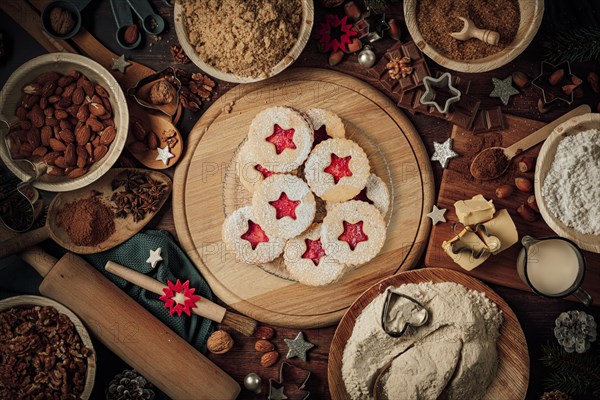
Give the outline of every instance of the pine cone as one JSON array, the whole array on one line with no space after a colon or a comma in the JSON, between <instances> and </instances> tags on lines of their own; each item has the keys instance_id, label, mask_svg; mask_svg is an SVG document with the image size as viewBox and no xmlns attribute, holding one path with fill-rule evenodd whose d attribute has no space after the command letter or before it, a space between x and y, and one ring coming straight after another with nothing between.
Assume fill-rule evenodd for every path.
<instances>
[{"instance_id":1,"label":"pine cone","mask_svg":"<svg viewBox=\"0 0 600 400\"><path fill-rule=\"evenodd\" d=\"M549 392L545 392L540 399L541 400L572 400L572 398L568 395L558 390L556 390Z\"/></svg>"},{"instance_id":2,"label":"pine cone","mask_svg":"<svg viewBox=\"0 0 600 400\"><path fill-rule=\"evenodd\" d=\"M124 370L122 373L118 374L112 379L106 392L106 400L150 400L154 399L155 395L152 384L134 370Z\"/></svg>"}]
</instances>

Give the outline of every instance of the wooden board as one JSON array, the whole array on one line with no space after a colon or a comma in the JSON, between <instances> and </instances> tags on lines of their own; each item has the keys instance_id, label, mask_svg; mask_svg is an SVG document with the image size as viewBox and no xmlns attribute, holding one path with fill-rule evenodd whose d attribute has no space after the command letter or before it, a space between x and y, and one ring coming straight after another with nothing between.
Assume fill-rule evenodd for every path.
<instances>
[{"instance_id":1,"label":"wooden board","mask_svg":"<svg viewBox=\"0 0 600 400\"><path fill-rule=\"evenodd\" d=\"M533 173L517 173L516 165L521 156L515 157L507 173L498 179L489 181L478 181L469 174L469 163L481 149L493 146L508 146L545 125L541 122L513 116L505 115L507 126L506 130L476 135L456 128L452 132L454 148L461 156L450 161L449 166L444 172L437 204L439 208L444 208L448 210L445 215L447 223L439 223L433 227L425 260L426 266L455 269L488 282L522 290L529 290L516 273L516 258L522 246L518 243L498 255L492 256L481 265L472 271L466 271L452 261L443 251L441 247L442 242L455 236L451 228L452 223L458 221L453 205L456 201L470 198L481 193L485 198L493 200L497 210L507 208L518 229L520 239L525 235L540 237L557 236L541 218L534 222L526 222L516 212L517 207L526 200L529 195L515 191L510 197L503 199L496 198L495 189L502 184L513 183L515 176L525 176L534 179ZM600 299L600 263L600 255L585 251L588 266L583 286L595 299ZM542 145L540 144L522 154L529 156L537 156Z\"/></svg>"},{"instance_id":2,"label":"wooden board","mask_svg":"<svg viewBox=\"0 0 600 400\"><path fill-rule=\"evenodd\" d=\"M410 122L387 97L363 82L339 73L317 69L292 69L268 81L239 86L226 93L207 110L189 135L188 151L175 171L173 201L174 221L182 247L193 260L218 297L236 310L268 324L301 328L324 326L336 323L351 303L368 287L387 276L414 266L424 248L429 232L430 222L426 215L432 207L434 190L431 165L421 140ZM274 105L288 105L303 109L318 107L332 110L361 131L366 132L377 144L389 169L393 184L393 206L385 246L373 261L347 274L339 282L323 288L308 287L266 272L259 267L236 262L233 255L225 250L221 237L221 228L224 218L223 186L228 165L236 149L245 137L249 124L258 111ZM386 165L375 160L375 173L380 172ZM249 195L238 207L251 200ZM229 105L231 113L224 111Z\"/></svg>"},{"instance_id":3,"label":"wooden board","mask_svg":"<svg viewBox=\"0 0 600 400\"><path fill-rule=\"evenodd\" d=\"M529 360L527 343L523 331L515 314L506 302L491 289L479 281L459 272L435 268L437 269L422 269L404 272L386 279L371 287L354 302L342 319L335 333L330 347L328 369L328 378L331 395L333 400L349 400L350 397L346 390L341 373L343 353L346 344L352 333L356 320L366 306L372 302L376 297L385 292L386 288L391 285L396 287L402 284L428 282L453 282L458 283L470 289L482 292L502 310L504 321L500 330L500 336L497 342L499 361L497 375L490 385L483 399L507 399L516 400L525 398L529 379Z\"/></svg>"}]
</instances>

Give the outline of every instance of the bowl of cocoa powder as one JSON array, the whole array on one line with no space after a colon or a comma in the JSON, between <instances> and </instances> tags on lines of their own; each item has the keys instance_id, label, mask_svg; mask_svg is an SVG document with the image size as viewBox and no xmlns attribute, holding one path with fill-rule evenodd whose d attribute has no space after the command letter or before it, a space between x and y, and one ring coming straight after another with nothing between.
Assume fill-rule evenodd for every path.
<instances>
[{"instance_id":1,"label":"bowl of cocoa powder","mask_svg":"<svg viewBox=\"0 0 600 400\"><path fill-rule=\"evenodd\" d=\"M0 156L5 165L19 178L24 181L29 180L34 174L30 164L24 160L39 162L41 166L47 166L46 171L33 184L36 188L54 192L70 191L88 185L98 179L111 168L123 150L128 133L129 115L124 93L111 73L101 65L84 56L67 53L53 53L37 57L25 63L12 73L0 93Z\"/></svg>"},{"instance_id":2,"label":"bowl of cocoa powder","mask_svg":"<svg viewBox=\"0 0 600 400\"><path fill-rule=\"evenodd\" d=\"M456 71L476 73L496 69L511 61L524 51L534 38L542 21L544 6L544 0L404 0L404 12L406 24L411 36L420 49L434 61L442 66ZM499 42L495 45L489 44L481 40L473 38L463 41L451 37L449 33L462 31L463 23L458 17L468 18L479 28L493 31L499 33Z\"/></svg>"},{"instance_id":3,"label":"bowl of cocoa powder","mask_svg":"<svg viewBox=\"0 0 600 400\"><path fill-rule=\"evenodd\" d=\"M293 63L299 56L309 39L314 19L314 6L311 0L186 0L176 2L174 11L175 27L178 39L183 49L192 62L209 75L221 80L236 83L246 83L264 80L281 72Z\"/></svg>"}]
</instances>

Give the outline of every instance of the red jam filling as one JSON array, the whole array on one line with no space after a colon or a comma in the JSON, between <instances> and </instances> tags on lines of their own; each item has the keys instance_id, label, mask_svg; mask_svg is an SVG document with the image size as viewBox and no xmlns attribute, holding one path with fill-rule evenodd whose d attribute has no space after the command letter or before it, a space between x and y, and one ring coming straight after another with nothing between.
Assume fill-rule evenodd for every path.
<instances>
[{"instance_id":1,"label":"red jam filling","mask_svg":"<svg viewBox=\"0 0 600 400\"><path fill-rule=\"evenodd\" d=\"M274 145L276 149L276 153L279 155L286 149L296 149L296 145L293 141L293 138L295 131L293 128L289 129L285 129L281 128L278 124L274 124L274 131L272 135L266 138L266 140Z\"/></svg>"},{"instance_id":2,"label":"red jam filling","mask_svg":"<svg viewBox=\"0 0 600 400\"><path fill-rule=\"evenodd\" d=\"M368 236L363 232L363 220L353 224L346 221L343 221L344 230L342 234L338 238L338 240L347 242L351 250L354 251L359 242L363 242L368 240Z\"/></svg>"},{"instance_id":3,"label":"red jam filling","mask_svg":"<svg viewBox=\"0 0 600 400\"><path fill-rule=\"evenodd\" d=\"M269 204L273 206L276 210L276 218L281 219L287 216L295 220L296 218L296 207L300 204L300 200L296 201L290 200L286 194L287 193L281 193L279 199L274 201L270 201Z\"/></svg>"},{"instance_id":4,"label":"red jam filling","mask_svg":"<svg viewBox=\"0 0 600 400\"><path fill-rule=\"evenodd\" d=\"M330 138L327 133L325 124L321 126L321 127L314 131L314 139L313 146L315 146L324 141Z\"/></svg>"},{"instance_id":5,"label":"red jam filling","mask_svg":"<svg viewBox=\"0 0 600 400\"><path fill-rule=\"evenodd\" d=\"M305 242L307 249L302 256L302 258L308 259L312 260L315 266L318 265L322 257L326 256L326 253L322 246L320 239L315 240L305 239Z\"/></svg>"},{"instance_id":6,"label":"red jam filling","mask_svg":"<svg viewBox=\"0 0 600 400\"><path fill-rule=\"evenodd\" d=\"M367 189L365 188L363 188L360 193L353 198L353 200L357 200L361 201L366 202L372 205L374 204L372 200L367 197Z\"/></svg>"},{"instance_id":7,"label":"red jam filling","mask_svg":"<svg viewBox=\"0 0 600 400\"><path fill-rule=\"evenodd\" d=\"M261 227L257 224L250 220L248 222L248 230L240 237L244 240L250 242L252 249L255 250L258 245L263 242L269 242L269 239Z\"/></svg>"},{"instance_id":8,"label":"red jam filling","mask_svg":"<svg viewBox=\"0 0 600 400\"><path fill-rule=\"evenodd\" d=\"M334 179L334 183L336 184L344 177L349 177L353 175L349 168L349 164L351 160L352 156L343 157L339 157L332 153L331 156L331 161L330 165L325 168L323 171L332 175Z\"/></svg>"},{"instance_id":9,"label":"red jam filling","mask_svg":"<svg viewBox=\"0 0 600 400\"><path fill-rule=\"evenodd\" d=\"M256 170L262 174L265 179L274 174L275 174L274 172L270 171L259 164L258 163L255 167Z\"/></svg>"}]
</instances>

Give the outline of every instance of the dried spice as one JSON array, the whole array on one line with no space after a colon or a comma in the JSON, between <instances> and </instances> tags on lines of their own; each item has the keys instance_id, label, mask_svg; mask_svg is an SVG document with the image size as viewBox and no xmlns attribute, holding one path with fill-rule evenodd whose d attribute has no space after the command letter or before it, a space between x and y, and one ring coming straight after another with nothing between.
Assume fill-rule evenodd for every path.
<instances>
[{"instance_id":1,"label":"dried spice","mask_svg":"<svg viewBox=\"0 0 600 400\"><path fill-rule=\"evenodd\" d=\"M142 220L149 214L156 212L159 204L163 197L168 191L167 185L151 178L149 174L127 171L118 175L112 182L112 188L114 192L111 197L115 209L114 214L117 218L125 218L129 215L132 215L135 223ZM115 191L122 187L122 191Z\"/></svg>"},{"instance_id":2,"label":"dried spice","mask_svg":"<svg viewBox=\"0 0 600 400\"><path fill-rule=\"evenodd\" d=\"M507 167L510 161L506 156L502 148L492 148L482 152L474 161L471 167L471 171L474 177L478 179L487 179L495 177L502 173Z\"/></svg>"},{"instance_id":3,"label":"dried spice","mask_svg":"<svg viewBox=\"0 0 600 400\"><path fill-rule=\"evenodd\" d=\"M486 57L500 51L512 43L519 28L520 12L518 0L480 0L475 2L468 0L419 0L417 6L417 21L419 29L426 42L450 58L460 60L473 60ZM466 41L461 41L450 36L449 33L462 31L463 23L458 17L465 17L471 19L477 27L498 32L501 36L498 45L494 46L477 39L470 39Z\"/></svg>"},{"instance_id":4,"label":"dried spice","mask_svg":"<svg viewBox=\"0 0 600 400\"><path fill-rule=\"evenodd\" d=\"M57 213L57 222L58 226L65 230L72 242L77 245L84 246L93 246L103 242L111 236L115 231L114 217L109 207L101 202L96 195L97 193L93 192L91 197L77 200L74 202L65 204Z\"/></svg>"},{"instance_id":5,"label":"dried spice","mask_svg":"<svg viewBox=\"0 0 600 400\"><path fill-rule=\"evenodd\" d=\"M51 306L14 307L0 313L0 398L6 399L79 398L84 389L87 370L87 358L90 350L84 345L71 320Z\"/></svg>"},{"instance_id":6,"label":"dried spice","mask_svg":"<svg viewBox=\"0 0 600 400\"><path fill-rule=\"evenodd\" d=\"M183 64L187 64L191 62L189 58L185 53L183 49L180 45L175 44L170 46L170 52L175 62Z\"/></svg>"},{"instance_id":7,"label":"dried spice","mask_svg":"<svg viewBox=\"0 0 600 400\"><path fill-rule=\"evenodd\" d=\"M247 77L267 76L273 67L285 57L296 42L299 33L302 16L302 8L300 0L225 0L221 1L207 0L189 0L181 2L184 11L183 19L187 29L189 41L202 60L221 71Z\"/></svg>"}]
</instances>

